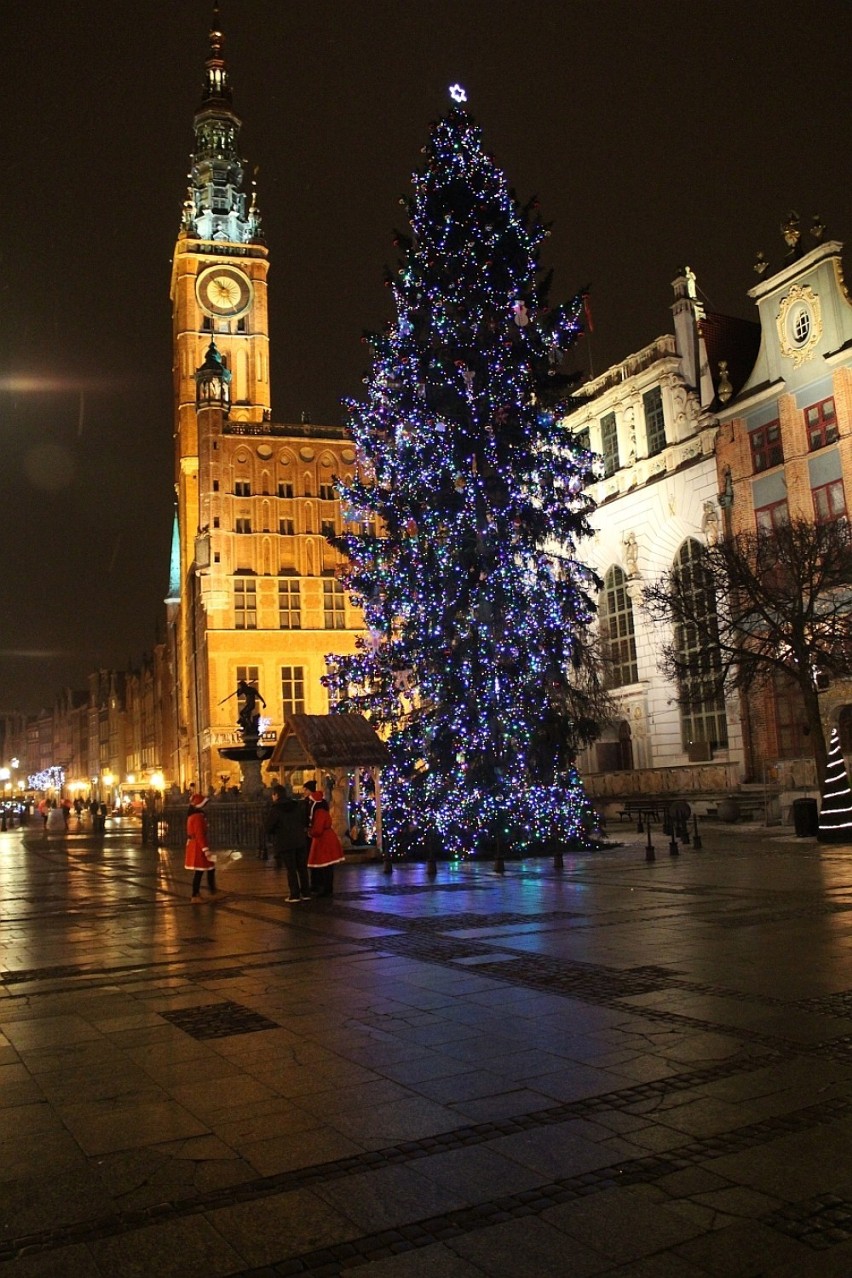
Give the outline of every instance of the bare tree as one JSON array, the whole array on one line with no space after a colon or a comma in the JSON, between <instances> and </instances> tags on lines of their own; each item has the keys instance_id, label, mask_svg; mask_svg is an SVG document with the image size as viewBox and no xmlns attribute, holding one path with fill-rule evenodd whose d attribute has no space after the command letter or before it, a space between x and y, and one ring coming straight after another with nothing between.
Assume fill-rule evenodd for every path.
<instances>
[{"instance_id":1,"label":"bare tree","mask_svg":"<svg viewBox=\"0 0 852 1278\"><path fill-rule=\"evenodd\" d=\"M796 518L776 528L732 535L680 562L644 592L644 605L653 617L671 625L671 640L663 646L662 669L679 686L681 703L700 707L733 687L744 691L786 676L799 690L819 780L825 776L827 749L818 695L827 680L852 675L852 534L846 521L819 524Z\"/></svg>"}]
</instances>

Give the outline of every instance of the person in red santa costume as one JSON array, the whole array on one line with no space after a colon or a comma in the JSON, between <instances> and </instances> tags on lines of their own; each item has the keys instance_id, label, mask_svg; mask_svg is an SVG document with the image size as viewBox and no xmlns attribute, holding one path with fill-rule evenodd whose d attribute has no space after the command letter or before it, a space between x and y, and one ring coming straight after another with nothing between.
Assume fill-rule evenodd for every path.
<instances>
[{"instance_id":1,"label":"person in red santa costume","mask_svg":"<svg viewBox=\"0 0 852 1278\"><path fill-rule=\"evenodd\" d=\"M333 893L333 866L345 859L341 843L332 826L328 803L323 798L314 804L308 832L311 838L311 842L308 860L316 895L320 897L330 897Z\"/></svg>"},{"instance_id":2,"label":"person in red santa costume","mask_svg":"<svg viewBox=\"0 0 852 1278\"><path fill-rule=\"evenodd\" d=\"M206 871L209 895L213 897L217 895L215 879L215 859L209 852L208 825L205 810L208 798L197 793L191 796L187 824L187 838L185 854L185 869L193 871L191 902L196 903L201 902L200 890L203 875Z\"/></svg>"}]
</instances>

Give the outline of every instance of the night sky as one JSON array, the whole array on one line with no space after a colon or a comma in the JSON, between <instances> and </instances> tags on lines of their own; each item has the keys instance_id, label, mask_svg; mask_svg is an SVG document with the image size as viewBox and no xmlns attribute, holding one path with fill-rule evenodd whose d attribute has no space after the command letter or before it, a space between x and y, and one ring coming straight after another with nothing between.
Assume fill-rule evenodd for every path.
<instances>
[{"instance_id":1,"label":"night sky","mask_svg":"<svg viewBox=\"0 0 852 1278\"><path fill-rule=\"evenodd\" d=\"M259 201L270 251L273 418L338 423L341 397L360 394L368 357L360 335L391 317L382 268L397 261L391 238L431 123L448 106L447 85L460 80L488 144L523 201L535 193L553 230L543 260L555 269L552 301L591 284L595 332L577 353L577 366L600 370L671 329L671 279L684 263L692 266L711 309L751 318L756 249L778 265L785 251L777 228L788 210L822 215L830 239L852 237L848 170L852 12L847 0L801 3L581 0L221 0L222 22L247 168L259 165ZM185 187L212 7L206 0L76 0L72 6L37 1L11 9L3 32L2 339L0 346L0 575L4 599L0 629L0 711L50 706L62 685L82 687L90 669L130 664L161 635L172 512L170 264Z\"/></svg>"}]
</instances>

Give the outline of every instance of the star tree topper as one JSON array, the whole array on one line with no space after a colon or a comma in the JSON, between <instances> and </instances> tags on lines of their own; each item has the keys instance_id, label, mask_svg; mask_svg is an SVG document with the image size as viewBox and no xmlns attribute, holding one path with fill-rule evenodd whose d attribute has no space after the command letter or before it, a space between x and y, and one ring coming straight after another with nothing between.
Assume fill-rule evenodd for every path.
<instances>
[{"instance_id":1,"label":"star tree topper","mask_svg":"<svg viewBox=\"0 0 852 1278\"><path fill-rule=\"evenodd\" d=\"M462 86L457 83L450 86L449 93L454 102L460 104L467 101L467 96L466 92Z\"/></svg>"}]
</instances>

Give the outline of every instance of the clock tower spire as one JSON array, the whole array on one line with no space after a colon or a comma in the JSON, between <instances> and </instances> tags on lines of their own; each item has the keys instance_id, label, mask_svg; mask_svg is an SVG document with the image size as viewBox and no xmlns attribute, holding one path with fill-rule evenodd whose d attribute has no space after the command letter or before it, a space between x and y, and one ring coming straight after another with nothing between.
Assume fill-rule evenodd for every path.
<instances>
[{"instance_id":1,"label":"clock tower spire","mask_svg":"<svg viewBox=\"0 0 852 1278\"><path fill-rule=\"evenodd\" d=\"M254 195L247 208L243 164L237 149L242 121L233 108L231 83L224 53L225 37L221 29L217 4L214 8L213 24L209 34L210 51L206 61L202 97L194 117L195 146L191 161L190 183L182 217L182 229L188 235L199 240L246 244L263 240Z\"/></svg>"}]
</instances>

